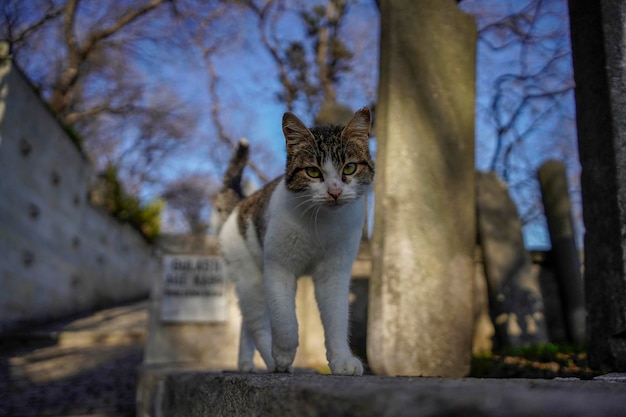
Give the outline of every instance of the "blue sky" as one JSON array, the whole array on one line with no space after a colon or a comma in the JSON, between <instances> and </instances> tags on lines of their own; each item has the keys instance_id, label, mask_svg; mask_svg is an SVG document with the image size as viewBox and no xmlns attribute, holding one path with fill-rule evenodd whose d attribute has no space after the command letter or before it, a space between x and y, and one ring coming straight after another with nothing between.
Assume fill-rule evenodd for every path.
<instances>
[{"instance_id":1,"label":"blue sky","mask_svg":"<svg viewBox=\"0 0 626 417\"><path fill-rule=\"evenodd\" d=\"M508 177L510 192L521 213L526 213L528 208L541 201L535 172L543 162L549 159L556 159L566 163L578 244L582 246L583 227L580 200L579 167L576 137L575 112L567 4L565 0L542 1L542 10L529 9L529 15L537 18L528 24L531 35L527 49L515 43L506 48L498 48L509 40L506 30L495 30L478 42L476 124L476 167L481 170L490 170L499 126L491 109L498 79L503 92L507 92L507 98L498 103L505 116L501 119L506 121L510 114L527 94L537 96L521 113L517 121L503 136L505 143L515 143L509 163L513 168ZM476 14L479 30L489 23L498 21L502 16L522 10L528 5L528 1L465 0L464 7ZM532 219L524 228L524 236L527 246L533 248L548 248L550 244L544 216ZM556 96L540 97L545 91L564 91Z\"/></svg>"}]
</instances>

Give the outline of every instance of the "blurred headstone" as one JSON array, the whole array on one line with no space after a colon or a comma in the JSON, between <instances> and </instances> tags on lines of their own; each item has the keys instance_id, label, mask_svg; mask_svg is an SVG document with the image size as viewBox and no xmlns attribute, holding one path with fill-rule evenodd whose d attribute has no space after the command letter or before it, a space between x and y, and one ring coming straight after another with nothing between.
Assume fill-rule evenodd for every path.
<instances>
[{"instance_id":1,"label":"blurred headstone","mask_svg":"<svg viewBox=\"0 0 626 417\"><path fill-rule=\"evenodd\" d=\"M582 169L581 180L583 204L583 217L586 228L584 262L585 297L588 317L587 326L589 363L592 367L603 370L626 371L626 70L626 2L618 0L570 0L569 4L576 100L579 151Z\"/></svg>"},{"instance_id":2,"label":"blurred headstone","mask_svg":"<svg viewBox=\"0 0 626 417\"><path fill-rule=\"evenodd\" d=\"M556 279L564 323L569 342L581 345L585 342L585 322L586 318L583 287L582 274L578 250L576 246L574 229L571 212L571 207L565 166L562 162L551 160L546 162L539 168L538 175L541 188L544 208L551 240L551 255L555 270Z\"/></svg>"},{"instance_id":3,"label":"blurred headstone","mask_svg":"<svg viewBox=\"0 0 626 417\"><path fill-rule=\"evenodd\" d=\"M521 230L521 223L515 205L510 197L505 183L493 172L477 174L477 206L479 242L482 248L488 285L490 313L495 327L496 347L520 347L530 344L535 345L547 342L545 319L542 296L537 278L532 271L531 259L524 246Z\"/></svg>"},{"instance_id":4,"label":"blurred headstone","mask_svg":"<svg viewBox=\"0 0 626 417\"><path fill-rule=\"evenodd\" d=\"M478 244L476 248L475 270L474 311L474 327L472 349L473 355L479 355L493 352L493 340L495 332L494 326L489 313L488 291L482 250Z\"/></svg>"},{"instance_id":5,"label":"blurred headstone","mask_svg":"<svg viewBox=\"0 0 626 417\"><path fill-rule=\"evenodd\" d=\"M164 255L162 261L162 281L161 318L162 322L197 322L214 323L225 322L228 318L228 310L226 288L226 275L222 257L214 255Z\"/></svg>"},{"instance_id":6,"label":"blurred headstone","mask_svg":"<svg viewBox=\"0 0 626 417\"><path fill-rule=\"evenodd\" d=\"M549 252L541 251L531 251L531 256L533 269L533 273L537 278L543 299L546 329L548 340L552 343L571 343L570 339L567 333L559 291L559 286L557 282L553 256Z\"/></svg>"},{"instance_id":7,"label":"blurred headstone","mask_svg":"<svg viewBox=\"0 0 626 417\"><path fill-rule=\"evenodd\" d=\"M453 0L381 0L381 27L379 100L377 106L377 173L375 183L375 221L372 242L373 273L370 285L368 321L367 350L369 364L375 373L381 375L464 376L469 372L472 342L475 230L474 184L474 121L476 28L473 18L464 14Z\"/></svg>"},{"instance_id":8,"label":"blurred headstone","mask_svg":"<svg viewBox=\"0 0 626 417\"><path fill-rule=\"evenodd\" d=\"M332 101L326 101L322 103L319 111L315 117L314 125L325 125L329 124L334 125L344 125L348 123L353 116L354 112L351 108L343 104Z\"/></svg>"},{"instance_id":9,"label":"blurred headstone","mask_svg":"<svg viewBox=\"0 0 626 417\"><path fill-rule=\"evenodd\" d=\"M144 361L145 365L160 365L183 364L211 369L235 369L237 362L237 346L239 345L240 317L233 285L223 279L223 266L219 260L219 252L217 239L211 236L197 235L164 235L157 243L164 254L162 275L154 280L151 298L148 332ZM214 268L213 274L203 270L206 262L206 267ZM220 282L211 284L207 281L216 279Z\"/></svg>"}]
</instances>

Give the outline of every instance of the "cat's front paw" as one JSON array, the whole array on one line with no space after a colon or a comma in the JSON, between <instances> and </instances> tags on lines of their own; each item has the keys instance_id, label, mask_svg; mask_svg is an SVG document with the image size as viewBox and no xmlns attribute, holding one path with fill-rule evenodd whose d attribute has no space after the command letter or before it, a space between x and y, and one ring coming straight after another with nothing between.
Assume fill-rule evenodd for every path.
<instances>
[{"instance_id":1,"label":"cat's front paw","mask_svg":"<svg viewBox=\"0 0 626 417\"><path fill-rule=\"evenodd\" d=\"M347 356L330 362L329 365L332 374L336 375L357 376L361 376L363 373L363 367L361 361L357 358L353 356Z\"/></svg>"},{"instance_id":2,"label":"cat's front paw","mask_svg":"<svg viewBox=\"0 0 626 417\"><path fill-rule=\"evenodd\" d=\"M241 372L246 373L250 373L255 371L255 366L253 362L251 361L240 361L238 364L238 371Z\"/></svg>"},{"instance_id":3,"label":"cat's front paw","mask_svg":"<svg viewBox=\"0 0 626 417\"><path fill-rule=\"evenodd\" d=\"M295 358L295 349L282 349L274 346L272 350L272 355L274 359L275 363L275 372L292 373L293 371L292 365Z\"/></svg>"}]
</instances>

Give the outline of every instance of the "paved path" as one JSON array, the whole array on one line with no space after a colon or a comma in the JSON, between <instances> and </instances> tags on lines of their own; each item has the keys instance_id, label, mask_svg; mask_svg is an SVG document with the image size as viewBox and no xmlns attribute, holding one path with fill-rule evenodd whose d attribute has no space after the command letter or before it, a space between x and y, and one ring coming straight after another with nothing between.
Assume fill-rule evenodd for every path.
<instances>
[{"instance_id":1,"label":"paved path","mask_svg":"<svg viewBox=\"0 0 626 417\"><path fill-rule=\"evenodd\" d=\"M69 320L59 321L10 338L0 339L0 416L13 417L58 416L122 417L135 415L135 398L137 379L137 370L142 361L147 315L147 302L143 301L96 312Z\"/></svg>"}]
</instances>

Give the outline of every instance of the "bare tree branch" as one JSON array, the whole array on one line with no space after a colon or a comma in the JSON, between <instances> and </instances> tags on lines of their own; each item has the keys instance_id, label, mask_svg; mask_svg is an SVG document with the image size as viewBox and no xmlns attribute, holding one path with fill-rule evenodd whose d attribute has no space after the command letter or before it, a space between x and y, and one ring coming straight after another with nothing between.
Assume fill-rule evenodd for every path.
<instances>
[{"instance_id":1,"label":"bare tree branch","mask_svg":"<svg viewBox=\"0 0 626 417\"><path fill-rule=\"evenodd\" d=\"M2 8L2 22L3 32L0 37L9 42L9 53L13 53L15 46L23 42L33 33L41 29L44 25L57 18L62 14L63 9L55 6L52 2L48 0L45 13L41 15L38 19L25 26L20 28L21 21L20 20L21 16L16 9L20 3L14 2L6 1Z\"/></svg>"},{"instance_id":2,"label":"bare tree branch","mask_svg":"<svg viewBox=\"0 0 626 417\"><path fill-rule=\"evenodd\" d=\"M131 9L117 20L107 27L91 33L87 38L82 49L84 54L87 55L93 50L96 44L118 32L126 26L134 22L143 16L157 8L169 0L154 0L140 8Z\"/></svg>"},{"instance_id":3,"label":"bare tree branch","mask_svg":"<svg viewBox=\"0 0 626 417\"><path fill-rule=\"evenodd\" d=\"M208 95L211 101L210 114L211 120L216 132L216 139L227 147L230 151L234 151L238 145L238 141L229 135L225 126L221 118L223 111L218 91L219 76L213 62L213 55L221 48L221 43L207 44L206 40L205 31L215 20L219 18L225 13L226 9L223 7L215 10L204 18L200 23L194 39L195 43L200 50L203 57L208 78ZM269 182L270 178L249 158L247 164L259 179L263 182ZM258 9L254 3L250 1L250 7L254 7L258 13L263 15L267 12L263 9Z\"/></svg>"},{"instance_id":4,"label":"bare tree branch","mask_svg":"<svg viewBox=\"0 0 626 417\"><path fill-rule=\"evenodd\" d=\"M117 33L125 27L163 4L167 0L155 0L139 8L129 9L108 27L89 33L81 45L75 34L76 14L80 0L68 0L64 12L64 21L63 30L67 51L67 64L55 83L50 101L51 107L60 114L65 123L69 123L65 118L65 114L71 106L73 99L73 91L81 74L80 69L102 41Z\"/></svg>"},{"instance_id":5,"label":"bare tree branch","mask_svg":"<svg viewBox=\"0 0 626 417\"><path fill-rule=\"evenodd\" d=\"M206 56L205 59L207 71L209 75L209 95L212 99L211 114L212 121L217 133L217 139L228 147L232 152L236 149L238 142L227 134L225 127L221 120L221 114L222 114L220 102L217 92L218 75L212 62L210 57ZM270 180L262 169L261 169L250 159L248 159L247 164L261 181L265 183L269 182Z\"/></svg>"},{"instance_id":6,"label":"bare tree branch","mask_svg":"<svg viewBox=\"0 0 626 417\"><path fill-rule=\"evenodd\" d=\"M493 147L488 148L490 153L483 160L486 168L496 171L508 184L523 224L533 223L542 228L543 215L539 188L536 176L537 165L547 157L555 157L557 146L568 146L574 150L560 153L563 157L575 154L575 126L572 120L574 110L572 96L574 83L572 75L566 0L526 0L518 2L501 3L496 9L478 1L468 1L462 7L476 17L479 30L479 63L483 60L498 64L484 70L479 67L479 73L486 71L479 83L484 90L481 94L489 97L489 103L478 107L480 116L492 123L494 129L493 134ZM568 162L573 168L577 163L575 158Z\"/></svg>"}]
</instances>

